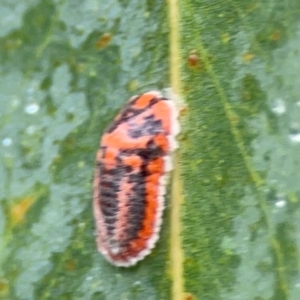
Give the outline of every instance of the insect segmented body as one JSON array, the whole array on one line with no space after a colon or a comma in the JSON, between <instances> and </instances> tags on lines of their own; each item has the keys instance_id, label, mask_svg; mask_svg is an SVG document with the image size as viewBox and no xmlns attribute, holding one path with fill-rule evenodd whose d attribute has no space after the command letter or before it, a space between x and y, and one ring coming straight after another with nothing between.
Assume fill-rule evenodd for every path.
<instances>
[{"instance_id":1,"label":"insect segmented body","mask_svg":"<svg viewBox=\"0 0 300 300\"><path fill-rule=\"evenodd\" d=\"M172 169L172 153L177 147L176 136L179 132L178 112L173 100L165 98L157 91L151 91L131 98L102 136L99 149L97 153L94 181L94 213L97 231L97 243L99 251L113 264L119 266L129 266L133 265L150 253L158 238L164 206L164 197L166 192L167 176Z\"/></svg>"}]
</instances>

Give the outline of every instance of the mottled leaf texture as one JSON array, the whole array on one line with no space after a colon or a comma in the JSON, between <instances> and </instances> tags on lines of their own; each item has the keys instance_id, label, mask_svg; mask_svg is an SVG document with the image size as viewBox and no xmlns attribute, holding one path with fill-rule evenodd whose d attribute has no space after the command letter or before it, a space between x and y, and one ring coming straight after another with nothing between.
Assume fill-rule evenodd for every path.
<instances>
[{"instance_id":1,"label":"mottled leaf texture","mask_svg":"<svg viewBox=\"0 0 300 300\"><path fill-rule=\"evenodd\" d=\"M0 8L0 300L82 299L87 300L193 300L300 300L300 44L300 2L296 0L273 0L267 1L247 0L171 0L167 2L156 0L84 0L1 0ZM96 250L92 209L92 182L95 156L101 134L130 96L149 90L161 90L170 86L181 95L186 104L181 116L182 128L176 166L177 175L170 186L160 240L152 253L134 267L118 268L109 264Z\"/></svg>"}]
</instances>

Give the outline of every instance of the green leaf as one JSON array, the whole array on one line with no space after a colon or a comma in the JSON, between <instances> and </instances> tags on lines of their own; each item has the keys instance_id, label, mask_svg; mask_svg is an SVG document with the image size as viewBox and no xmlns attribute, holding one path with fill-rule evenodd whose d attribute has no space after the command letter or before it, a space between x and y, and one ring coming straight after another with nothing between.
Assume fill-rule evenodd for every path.
<instances>
[{"instance_id":1,"label":"green leaf","mask_svg":"<svg viewBox=\"0 0 300 300\"><path fill-rule=\"evenodd\" d=\"M106 262L96 249L92 208L92 180L95 156L103 129L108 125L123 104L134 94L153 88L159 89L168 86L168 31L165 5L159 1L147 2L135 0L127 2L111 1L27 1L22 4L17 1L1 2L0 11L6 13L1 17L0 90L0 157L0 299L170 299L170 275L168 269L168 226L165 222L162 238L155 250L144 262L131 269L117 268Z\"/></svg>"},{"instance_id":2,"label":"green leaf","mask_svg":"<svg viewBox=\"0 0 300 300\"><path fill-rule=\"evenodd\" d=\"M300 5L299 1L284 2L280 1L186 1L180 1L182 70L182 88L188 107L188 114L185 118L184 133L181 150L181 159L185 200L182 209L185 290L199 299L234 299L239 300L298 299L300 290L299 263L299 158L300 141L299 72L299 19Z\"/></svg>"},{"instance_id":3,"label":"green leaf","mask_svg":"<svg viewBox=\"0 0 300 300\"><path fill-rule=\"evenodd\" d=\"M157 0L103 1L11 0L0 2L0 279L0 299L129 299L280 300L298 300L300 292L299 253L300 187L299 183L300 111L299 81L300 35L299 27L300 1L205 1L171 0L166 4ZM181 116L182 129L172 182L160 240L151 254L133 268L117 268L109 264L96 250L91 202L94 159L102 132L130 96L151 89L162 89L170 86L185 102Z\"/></svg>"}]
</instances>

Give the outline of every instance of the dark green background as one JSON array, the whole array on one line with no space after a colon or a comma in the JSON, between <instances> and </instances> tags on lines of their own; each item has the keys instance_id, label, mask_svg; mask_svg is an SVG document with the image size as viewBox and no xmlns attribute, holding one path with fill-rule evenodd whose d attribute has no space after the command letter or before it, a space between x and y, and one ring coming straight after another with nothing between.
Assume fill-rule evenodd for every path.
<instances>
[{"instance_id":1,"label":"dark green background","mask_svg":"<svg viewBox=\"0 0 300 300\"><path fill-rule=\"evenodd\" d=\"M183 87L190 110L185 127L185 141L181 144L185 200L183 211L186 290L196 295L198 299L258 300L277 299L296 299L300 298L299 245L300 213L299 209L300 175L300 96L299 91L300 1L194 1L182 0L180 4L182 20ZM198 67L189 68L188 59L191 49L200 57Z\"/></svg>"}]
</instances>

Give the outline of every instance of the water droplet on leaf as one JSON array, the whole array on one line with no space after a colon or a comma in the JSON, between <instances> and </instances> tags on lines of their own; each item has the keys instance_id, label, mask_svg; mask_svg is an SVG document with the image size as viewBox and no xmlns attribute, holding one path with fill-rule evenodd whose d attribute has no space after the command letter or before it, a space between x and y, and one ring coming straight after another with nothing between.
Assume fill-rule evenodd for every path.
<instances>
[{"instance_id":1,"label":"water droplet on leaf","mask_svg":"<svg viewBox=\"0 0 300 300\"><path fill-rule=\"evenodd\" d=\"M32 103L28 104L25 108L25 112L28 114L34 114L38 112L40 107L39 106L37 103Z\"/></svg>"}]
</instances>

